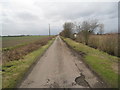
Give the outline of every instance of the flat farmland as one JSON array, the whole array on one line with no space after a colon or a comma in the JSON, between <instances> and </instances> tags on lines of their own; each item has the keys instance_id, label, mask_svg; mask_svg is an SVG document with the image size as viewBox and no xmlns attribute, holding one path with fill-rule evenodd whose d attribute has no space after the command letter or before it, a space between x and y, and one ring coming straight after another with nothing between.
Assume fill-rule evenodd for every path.
<instances>
[{"instance_id":1,"label":"flat farmland","mask_svg":"<svg viewBox=\"0 0 120 90\"><path fill-rule=\"evenodd\" d=\"M24 58L22 57L30 53L31 52L32 52L47 44L49 40L50 40L54 37L53 36L49 37L50 36L19 36L15 37L15 36L13 37L4 37L2 38L3 42L2 44L3 44L2 50L3 52L2 51L3 55L3 59L4 63L10 61L18 60L22 58Z\"/></svg>"},{"instance_id":2,"label":"flat farmland","mask_svg":"<svg viewBox=\"0 0 120 90\"><path fill-rule=\"evenodd\" d=\"M19 45L23 45L29 43L34 42L38 40L42 39L46 37L49 37L47 36L15 36L9 37L10 36L6 37L2 37L2 48L6 48L13 47Z\"/></svg>"}]
</instances>

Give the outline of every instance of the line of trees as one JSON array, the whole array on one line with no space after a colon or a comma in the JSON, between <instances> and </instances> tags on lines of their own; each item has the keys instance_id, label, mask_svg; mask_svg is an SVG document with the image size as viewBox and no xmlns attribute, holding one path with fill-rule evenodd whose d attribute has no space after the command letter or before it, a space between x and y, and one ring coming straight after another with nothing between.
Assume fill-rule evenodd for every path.
<instances>
[{"instance_id":1,"label":"line of trees","mask_svg":"<svg viewBox=\"0 0 120 90\"><path fill-rule=\"evenodd\" d=\"M88 44L89 38L91 34L95 34L96 31L98 34L103 34L104 30L104 24L100 23L99 22L97 19L93 19L91 20L87 20L80 22L77 24L78 23L69 22L65 22L63 26L63 30L64 29L60 34L61 35L68 38L75 39L74 34L76 33L78 38L83 38L84 40L84 42L87 46Z\"/></svg>"},{"instance_id":2,"label":"line of trees","mask_svg":"<svg viewBox=\"0 0 120 90\"><path fill-rule=\"evenodd\" d=\"M92 19L90 20L86 20L79 22L74 22L76 23L70 22L65 22L63 26L63 30L60 34L61 36L73 39L74 40L87 45L94 48L101 50L110 54L113 55L120 57L118 45L119 44L118 41L120 38L118 34L103 34L104 32L104 24L100 23L97 19Z\"/></svg>"}]
</instances>

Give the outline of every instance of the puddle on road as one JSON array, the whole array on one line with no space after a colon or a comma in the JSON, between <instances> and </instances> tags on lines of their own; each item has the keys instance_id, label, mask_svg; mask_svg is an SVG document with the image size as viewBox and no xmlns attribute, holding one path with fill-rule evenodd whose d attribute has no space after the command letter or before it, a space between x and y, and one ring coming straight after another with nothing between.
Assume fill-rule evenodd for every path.
<instances>
[{"instance_id":1,"label":"puddle on road","mask_svg":"<svg viewBox=\"0 0 120 90\"><path fill-rule=\"evenodd\" d=\"M79 85L86 87L90 87L88 83L85 79L85 77L81 72L80 76L75 78L75 82Z\"/></svg>"},{"instance_id":2,"label":"puddle on road","mask_svg":"<svg viewBox=\"0 0 120 90\"><path fill-rule=\"evenodd\" d=\"M59 83L55 82L51 82L50 78L49 80L48 78L47 81L45 85L43 86L46 86L50 88L54 88L67 87L71 87L78 86L79 87L80 86L88 88L90 88L90 87L89 83L85 80L85 77L81 72L80 76L79 76L75 78L75 82L73 84L73 81L70 85L66 85L67 81L63 81L63 86L60 86Z\"/></svg>"}]
</instances>

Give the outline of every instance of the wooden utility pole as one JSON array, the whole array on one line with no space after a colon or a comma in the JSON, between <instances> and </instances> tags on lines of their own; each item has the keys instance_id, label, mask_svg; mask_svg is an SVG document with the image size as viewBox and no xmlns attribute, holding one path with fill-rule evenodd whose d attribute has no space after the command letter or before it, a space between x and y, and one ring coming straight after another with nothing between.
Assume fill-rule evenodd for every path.
<instances>
[{"instance_id":1,"label":"wooden utility pole","mask_svg":"<svg viewBox=\"0 0 120 90\"><path fill-rule=\"evenodd\" d=\"M50 23L49 25L49 37L50 35Z\"/></svg>"}]
</instances>

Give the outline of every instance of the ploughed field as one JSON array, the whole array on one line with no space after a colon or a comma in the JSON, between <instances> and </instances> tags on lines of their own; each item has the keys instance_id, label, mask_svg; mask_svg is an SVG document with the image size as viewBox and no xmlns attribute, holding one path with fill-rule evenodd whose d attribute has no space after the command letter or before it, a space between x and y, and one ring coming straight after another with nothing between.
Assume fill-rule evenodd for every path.
<instances>
[{"instance_id":1,"label":"ploughed field","mask_svg":"<svg viewBox=\"0 0 120 90\"><path fill-rule=\"evenodd\" d=\"M22 58L29 53L34 51L35 50L36 50L47 43L49 40L53 38L53 36L49 37L50 36L14 36L10 37L3 37L2 40L3 43L2 44L3 47L2 48L3 52L2 50L3 56L2 54L3 58L2 60L3 62L4 63L10 61L18 60Z\"/></svg>"}]
</instances>

